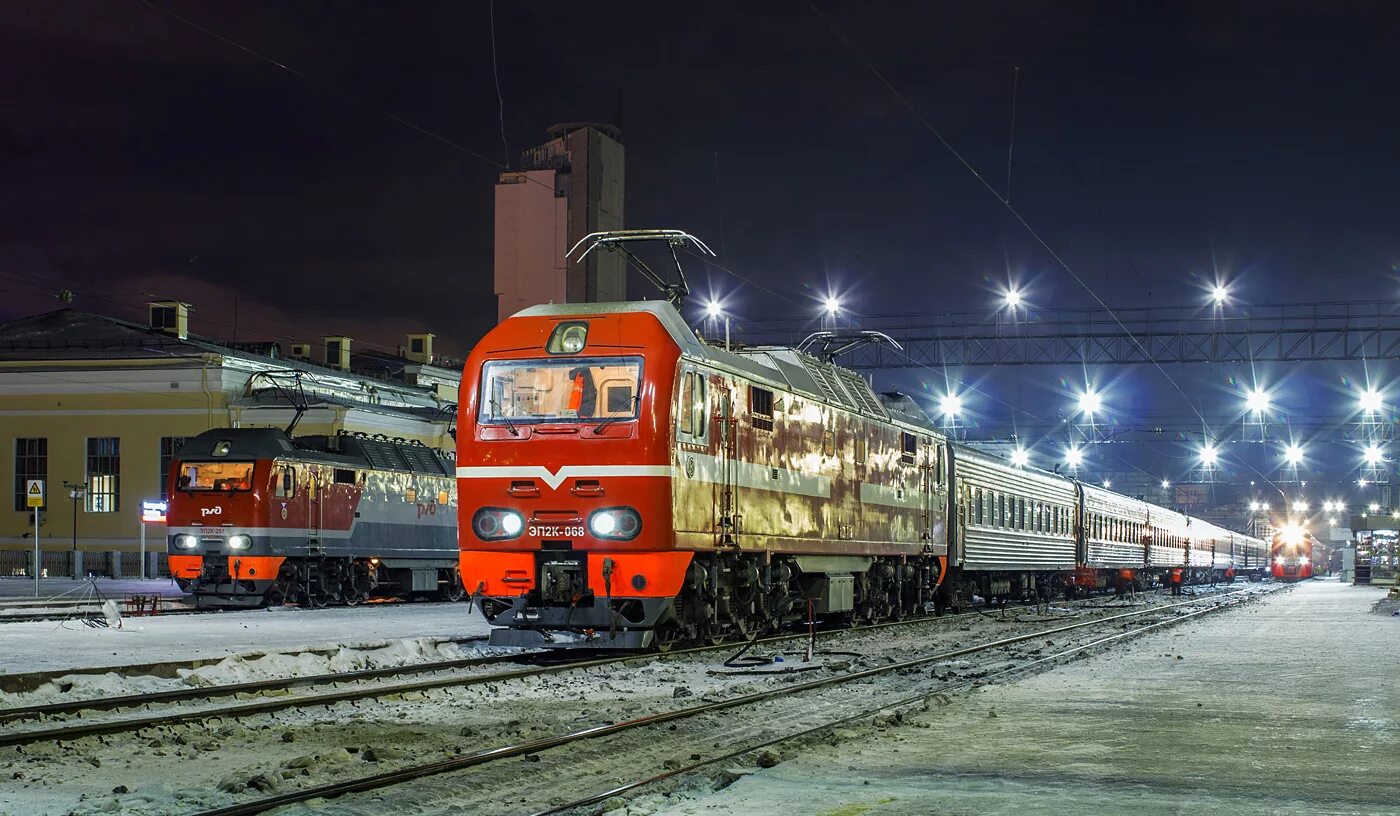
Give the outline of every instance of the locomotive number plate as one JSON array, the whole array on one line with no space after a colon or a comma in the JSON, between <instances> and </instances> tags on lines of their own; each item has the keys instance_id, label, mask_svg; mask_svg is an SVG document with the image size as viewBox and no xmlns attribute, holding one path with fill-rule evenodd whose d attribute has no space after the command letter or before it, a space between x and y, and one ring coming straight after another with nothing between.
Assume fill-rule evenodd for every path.
<instances>
[{"instance_id":1,"label":"locomotive number plate","mask_svg":"<svg viewBox=\"0 0 1400 816\"><path fill-rule=\"evenodd\" d=\"M585 531L583 525L528 525L527 530L528 535L532 537L567 538L575 538L584 536Z\"/></svg>"}]
</instances>

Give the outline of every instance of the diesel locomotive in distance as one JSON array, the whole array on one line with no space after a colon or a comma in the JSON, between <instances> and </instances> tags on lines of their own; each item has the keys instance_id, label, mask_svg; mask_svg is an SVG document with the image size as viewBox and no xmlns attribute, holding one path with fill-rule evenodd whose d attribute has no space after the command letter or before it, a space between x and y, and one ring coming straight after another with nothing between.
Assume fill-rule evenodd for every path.
<instances>
[{"instance_id":1,"label":"diesel locomotive in distance","mask_svg":"<svg viewBox=\"0 0 1400 816\"><path fill-rule=\"evenodd\" d=\"M870 338L825 335L807 349L769 346L728 350L698 338L670 302L533 306L502 322L478 344L465 364L458 441L460 570L464 584L493 623L492 644L637 648L747 636L814 615L872 622L967 605L975 593L988 600L1150 584L1174 568L1197 580L1263 572L1268 562L1264 542L1149 503L1030 467L1017 467L946 438L909 397L876 393L861 375L834 364L827 349ZM693 240L682 232L590 235L597 246L657 237L673 244Z\"/></svg>"},{"instance_id":2,"label":"diesel locomotive in distance","mask_svg":"<svg viewBox=\"0 0 1400 816\"><path fill-rule=\"evenodd\" d=\"M169 473L168 549L171 574L201 607L242 607L287 601L305 605L352 604L374 597L429 594L452 601L464 595L457 571L456 516L457 491L448 455L420 444L358 435L289 436L284 430L270 429L213 429L188 440L177 456Z\"/></svg>"}]
</instances>

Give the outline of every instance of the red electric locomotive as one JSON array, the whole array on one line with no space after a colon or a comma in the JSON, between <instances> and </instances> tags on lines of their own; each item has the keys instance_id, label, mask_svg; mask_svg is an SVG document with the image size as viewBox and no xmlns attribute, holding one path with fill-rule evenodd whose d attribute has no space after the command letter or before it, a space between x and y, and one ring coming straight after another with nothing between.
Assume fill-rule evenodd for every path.
<instances>
[{"instance_id":1,"label":"red electric locomotive","mask_svg":"<svg viewBox=\"0 0 1400 816\"><path fill-rule=\"evenodd\" d=\"M877 618L918 612L931 597L945 552L946 462L933 434L885 407L857 375L805 354L776 348L739 355L702 343L670 304L660 302L552 305L529 308L498 325L472 350L463 378L457 473L463 510L459 530L463 582L496 624L492 643L526 645L585 641L605 646L634 648L752 633L807 614L807 599L814 599L815 611Z\"/></svg>"},{"instance_id":2,"label":"red electric locomotive","mask_svg":"<svg viewBox=\"0 0 1400 816\"><path fill-rule=\"evenodd\" d=\"M1290 582L1313 578L1313 539L1311 533L1296 523L1291 522L1273 534L1271 545L1270 571L1275 580Z\"/></svg>"},{"instance_id":3,"label":"red electric locomotive","mask_svg":"<svg viewBox=\"0 0 1400 816\"><path fill-rule=\"evenodd\" d=\"M458 461L460 570L465 586L495 625L493 645L640 648L752 635L809 616L870 620L894 618L949 606L1154 580L1179 569L1201 578L1262 562L1264 542L1055 474L1015 465L947 439L909 397L876 393L860 375L832 363L834 356L860 343L890 340L872 332L817 332L798 348L763 346L732 350L701 341L672 305L686 286L666 284L626 248L631 241L661 239L673 245L695 240L674 230L590 235L590 246L619 249L673 301L536 306L517 313L487 334L468 358L462 379Z\"/></svg>"},{"instance_id":4,"label":"red electric locomotive","mask_svg":"<svg viewBox=\"0 0 1400 816\"><path fill-rule=\"evenodd\" d=\"M188 440L176 457L169 475L168 544L170 574L205 607L241 607L288 600L306 605L353 604L376 595L430 592L453 601L464 595L456 571L456 489L447 457L421 444L353 435L291 437L281 429L215 429Z\"/></svg>"}]
</instances>

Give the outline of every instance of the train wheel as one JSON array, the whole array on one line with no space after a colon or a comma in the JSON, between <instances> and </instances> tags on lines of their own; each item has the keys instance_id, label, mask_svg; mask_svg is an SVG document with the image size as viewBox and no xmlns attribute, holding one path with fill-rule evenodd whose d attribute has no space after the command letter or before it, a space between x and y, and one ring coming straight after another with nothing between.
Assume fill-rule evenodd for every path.
<instances>
[{"instance_id":1,"label":"train wheel","mask_svg":"<svg viewBox=\"0 0 1400 816\"><path fill-rule=\"evenodd\" d=\"M359 588L353 580L347 580L342 586L340 593L343 599L344 604L348 606L355 606L368 599L369 595L368 591Z\"/></svg>"}]
</instances>

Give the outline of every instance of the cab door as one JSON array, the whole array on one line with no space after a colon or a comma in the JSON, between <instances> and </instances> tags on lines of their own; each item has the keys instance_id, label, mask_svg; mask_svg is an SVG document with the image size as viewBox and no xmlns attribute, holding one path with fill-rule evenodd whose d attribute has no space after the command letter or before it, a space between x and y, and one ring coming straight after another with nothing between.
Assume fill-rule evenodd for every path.
<instances>
[{"instance_id":1,"label":"cab door","mask_svg":"<svg viewBox=\"0 0 1400 816\"><path fill-rule=\"evenodd\" d=\"M307 538L309 554L318 555L323 551L322 532L323 482L322 475L315 465L307 467L306 489L307 501Z\"/></svg>"}]
</instances>

